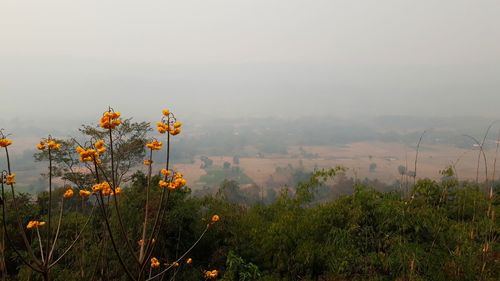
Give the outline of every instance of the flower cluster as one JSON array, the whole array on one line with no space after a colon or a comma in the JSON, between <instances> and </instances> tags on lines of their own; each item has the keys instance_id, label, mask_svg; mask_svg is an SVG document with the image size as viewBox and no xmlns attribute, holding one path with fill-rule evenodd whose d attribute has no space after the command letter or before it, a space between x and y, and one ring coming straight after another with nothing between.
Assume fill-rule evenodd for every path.
<instances>
[{"instance_id":1,"label":"flower cluster","mask_svg":"<svg viewBox=\"0 0 500 281\"><path fill-rule=\"evenodd\" d=\"M159 186L162 188L167 188L171 190L175 190L179 189L183 187L187 184L187 181L184 179L182 174L178 172L174 175L174 176L172 180L168 181L164 180L160 180L159 182ZM163 169L162 172L163 174Z\"/></svg>"},{"instance_id":2,"label":"flower cluster","mask_svg":"<svg viewBox=\"0 0 500 281\"><path fill-rule=\"evenodd\" d=\"M0 147L6 147L12 144L12 140L5 138L0 138Z\"/></svg>"},{"instance_id":3,"label":"flower cluster","mask_svg":"<svg viewBox=\"0 0 500 281\"><path fill-rule=\"evenodd\" d=\"M157 130L160 134L164 134L168 132L173 136L177 135L182 132L181 131L182 123L177 121L172 124L172 126L170 126L171 124L169 123L170 119L170 112L167 108L163 110L163 115L168 118L167 122L162 122L164 121L157 122Z\"/></svg>"},{"instance_id":4,"label":"flower cluster","mask_svg":"<svg viewBox=\"0 0 500 281\"><path fill-rule=\"evenodd\" d=\"M151 142L146 144L146 147L152 150L161 150L162 146L162 142L160 142L155 139Z\"/></svg>"},{"instance_id":5,"label":"flower cluster","mask_svg":"<svg viewBox=\"0 0 500 281\"><path fill-rule=\"evenodd\" d=\"M4 181L4 183L8 185L12 185L16 183L16 175L15 173L11 173L11 174L6 175Z\"/></svg>"},{"instance_id":6,"label":"flower cluster","mask_svg":"<svg viewBox=\"0 0 500 281\"><path fill-rule=\"evenodd\" d=\"M46 223L42 221L29 221L29 222L26 227L29 230L34 228L38 228L44 226Z\"/></svg>"},{"instance_id":7,"label":"flower cluster","mask_svg":"<svg viewBox=\"0 0 500 281\"><path fill-rule=\"evenodd\" d=\"M111 189L111 187L109 183L107 182L101 182L103 183L98 183L93 185L92 188L93 192L106 191Z\"/></svg>"},{"instance_id":8,"label":"flower cluster","mask_svg":"<svg viewBox=\"0 0 500 281\"><path fill-rule=\"evenodd\" d=\"M97 151L98 154L101 155L105 152L106 152L106 147L103 145L105 144L104 140L99 140L95 142L94 146Z\"/></svg>"},{"instance_id":9,"label":"flower cluster","mask_svg":"<svg viewBox=\"0 0 500 281\"><path fill-rule=\"evenodd\" d=\"M158 259L154 257L152 258L151 259L151 268L156 269L160 267L160 263Z\"/></svg>"},{"instance_id":10,"label":"flower cluster","mask_svg":"<svg viewBox=\"0 0 500 281\"><path fill-rule=\"evenodd\" d=\"M168 130L169 132L169 128L168 124L161 122L157 122L157 131L161 134L163 134L167 132Z\"/></svg>"},{"instance_id":11,"label":"flower cluster","mask_svg":"<svg viewBox=\"0 0 500 281\"><path fill-rule=\"evenodd\" d=\"M50 139L49 141L48 139L47 145L49 149L55 150L59 150L61 146L60 144L55 142L54 140Z\"/></svg>"},{"instance_id":12,"label":"flower cluster","mask_svg":"<svg viewBox=\"0 0 500 281\"><path fill-rule=\"evenodd\" d=\"M205 271L205 275L204 273L205 279L211 279L213 280L217 278L218 276L218 272L217 270L214 270L210 271Z\"/></svg>"},{"instance_id":13,"label":"flower cluster","mask_svg":"<svg viewBox=\"0 0 500 281\"><path fill-rule=\"evenodd\" d=\"M46 145L44 141L40 141L36 146L37 149L40 150L44 150L46 149Z\"/></svg>"},{"instance_id":14,"label":"flower cluster","mask_svg":"<svg viewBox=\"0 0 500 281\"><path fill-rule=\"evenodd\" d=\"M73 197L74 193L72 189L70 188L68 188L63 195L63 196L65 199L69 199Z\"/></svg>"},{"instance_id":15,"label":"flower cluster","mask_svg":"<svg viewBox=\"0 0 500 281\"><path fill-rule=\"evenodd\" d=\"M114 191L113 193L113 191L110 184L107 182L101 182L103 183L98 183L93 185L92 188L93 192L101 192L103 196L116 195L114 194L118 195L122 193L123 191L124 190L120 187L116 187ZM82 195L82 191L80 191L80 195Z\"/></svg>"},{"instance_id":16,"label":"flower cluster","mask_svg":"<svg viewBox=\"0 0 500 281\"><path fill-rule=\"evenodd\" d=\"M92 192L85 190L80 190L79 193L80 196L85 198L90 196L92 193Z\"/></svg>"},{"instance_id":17,"label":"flower cluster","mask_svg":"<svg viewBox=\"0 0 500 281\"><path fill-rule=\"evenodd\" d=\"M94 149L85 149L80 146L79 145L76 149L76 152L80 154L80 161L83 162L89 162L94 161L94 159L98 160L99 153Z\"/></svg>"},{"instance_id":18,"label":"flower cluster","mask_svg":"<svg viewBox=\"0 0 500 281\"><path fill-rule=\"evenodd\" d=\"M48 148L48 149L53 150L59 150L61 146L61 145L54 140L49 138L47 141L41 140L36 146L36 147L38 150L44 150Z\"/></svg>"},{"instance_id":19,"label":"flower cluster","mask_svg":"<svg viewBox=\"0 0 500 281\"><path fill-rule=\"evenodd\" d=\"M120 125L122 121L118 118L122 115L121 114L120 112L115 112L109 111L104 113L100 120L100 127L104 128L105 129L113 129L119 125Z\"/></svg>"}]
</instances>

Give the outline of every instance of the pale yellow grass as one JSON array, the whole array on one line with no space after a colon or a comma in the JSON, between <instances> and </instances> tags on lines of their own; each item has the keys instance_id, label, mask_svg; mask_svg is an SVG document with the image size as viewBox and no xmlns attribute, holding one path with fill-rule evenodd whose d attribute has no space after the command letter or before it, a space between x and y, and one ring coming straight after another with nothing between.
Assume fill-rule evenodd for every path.
<instances>
[{"instance_id":1,"label":"pale yellow grass","mask_svg":"<svg viewBox=\"0 0 500 281\"><path fill-rule=\"evenodd\" d=\"M341 147L337 146L302 146L303 150L312 154L317 154L318 158L310 159L301 158L299 147L290 147L288 155L273 155L262 158L254 157L240 158L240 168L259 185L264 185L275 172L277 167L285 167L289 165L297 168L301 162L306 169L321 168L328 168L340 165L347 167L349 176L360 178L378 179L384 182L391 183L399 179L398 166L408 166L408 170L414 171L415 147L407 146L397 143L369 142L360 142ZM428 145L422 144L417 168L418 178L425 178L438 179L442 176L438 172L449 165L456 163L460 159L456 165L457 172L460 179L475 180L478 150L461 149L445 145ZM214 165L222 166L225 161L232 163L232 157L209 157L214 161ZM495 150L486 151L488 162L489 174L491 177ZM203 170L199 169L199 163L189 166L193 178L203 174ZM484 167L483 160L481 160L480 175L480 180L484 179ZM377 169L373 174L369 170L370 163L377 163Z\"/></svg>"}]
</instances>

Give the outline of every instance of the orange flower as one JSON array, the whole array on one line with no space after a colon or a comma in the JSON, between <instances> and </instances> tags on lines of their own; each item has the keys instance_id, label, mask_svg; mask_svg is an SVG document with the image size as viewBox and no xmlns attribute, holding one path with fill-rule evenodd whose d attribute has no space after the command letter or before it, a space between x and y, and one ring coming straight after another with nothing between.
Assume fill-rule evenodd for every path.
<instances>
[{"instance_id":1,"label":"orange flower","mask_svg":"<svg viewBox=\"0 0 500 281\"><path fill-rule=\"evenodd\" d=\"M169 185L169 183L163 180L160 180L159 182L159 186L162 188L167 188Z\"/></svg>"},{"instance_id":2,"label":"orange flower","mask_svg":"<svg viewBox=\"0 0 500 281\"><path fill-rule=\"evenodd\" d=\"M77 146L75 149L77 153L81 154L86 150L80 146Z\"/></svg>"},{"instance_id":3,"label":"orange flower","mask_svg":"<svg viewBox=\"0 0 500 281\"><path fill-rule=\"evenodd\" d=\"M216 223L216 222L220 221L220 219L219 215L213 215L211 219L212 223Z\"/></svg>"},{"instance_id":4,"label":"orange flower","mask_svg":"<svg viewBox=\"0 0 500 281\"><path fill-rule=\"evenodd\" d=\"M123 191L124 190L120 187L116 187L115 190L114 194L116 195L120 195Z\"/></svg>"},{"instance_id":5,"label":"orange flower","mask_svg":"<svg viewBox=\"0 0 500 281\"><path fill-rule=\"evenodd\" d=\"M100 127L107 129L113 129L119 125L120 125L122 121L118 118L122 115L121 114L120 112L113 112L109 111L104 113L100 120Z\"/></svg>"},{"instance_id":6,"label":"orange flower","mask_svg":"<svg viewBox=\"0 0 500 281\"><path fill-rule=\"evenodd\" d=\"M63 196L66 199L72 198L74 194L73 190L70 188L66 190Z\"/></svg>"},{"instance_id":7,"label":"orange flower","mask_svg":"<svg viewBox=\"0 0 500 281\"><path fill-rule=\"evenodd\" d=\"M90 196L91 194L91 192L86 190L80 190L79 193L80 196L85 198Z\"/></svg>"},{"instance_id":8,"label":"orange flower","mask_svg":"<svg viewBox=\"0 0 500 281\"><path fill-rule=\"evenodd\" d=\"M29 221L29 222L26 227L27 229L31 229L35 227L36 224L35 221Z\"/></svg>"},{"instance_id":9,"label":"orange flower","mask_svg":"<svg viewBox=\"0 0 500 281\"><path fill-rule=\"evenodd\" d=\"M49 141L48 139L47 145L49 149L55 150L59 150L61 146L61 145L55 142L54 140L50 139Z\"/></svg>"},{"instance_id":10,"label":"orange flower","mask_svg":"<svg viewBox=\"0 0 500 281\"><path fill-rule=\"evenodd\" d=\"M183 178L178 178L176 179L175 179L173 183L175 184L175 188L173 189L178 189L184 187L187 183L187 181Z\"/></svg>"},{"instance_id":11,"label":"orange flower","mask_svg":"<svg viewBox=\"0 0 500 281\"><path fill-rule=\"evenodd\" d=\"M167 132L168 130L169 132L169 125L162 122L157 122L157 131L161 134L163 134Z\"/></svg>"},{"instance_id":12,"label":"orange flower","mask_svg":"<svg viewBox=\"0 0 500 281\"><path fill-rule=\"evenodd\" d=\"M95 192L99 192L102 188L101 184L97 183L99 184L94 184L92 187L92 191Z\"/></svg>"},{"instance_id":13,"label":"orange flower","mask_svg":"<svg viewBox=\"0 0 500 281\"><path fill-rule=\"evenodd\" d=\"M112 191L110 184L107 182L102 182L103 183L99 184L100 186L100 187L98 191L101 191L102 195L107 196L111 195Z\"/></svg>"},{"instance_id":14,"label":"orange flower","mask_svg":"<svg viewBox=\"0 0 500 281\"><path fill-rule=\"evenodd\" d=\"M151 160L145 160L143 161L144 165L148 166L152 164L154 162Z\"/></svg>"},{"instance_id":15,"label":"orange flower","mask_svg":"<svg viewBox=\"0 0 500 281\"><path fill-rule=\"evenodd\" d=\"M112 194L112 190L110 189L102 189L101 192L103 196L108 196Z\"/></svg>"},{"instance_id":16,"label":"orange flower","mask_svg":"<svg viewBox=\"0 0 500 281\"><path fill-rule=\"evenodd\" d=\"M218 272L217 270L214 270L210 271L205 271L205 278L208 279L213 279L213 280L217 278L218 276Z\"/></svg>"},{"instance_id":17,"label":"orange flower","mask_svg":"<svg viewBox=\"0 0 500 281\"><path fill-rule=\"evenodd\" d=\"M44 142L43 141L39 141L41 142L36 146L38 150L44 150L46 147Z\"/></svg>"},{"instance_id":18,"label":"orange flower","mask_svg":"<svg viewBox=\"0 0 500 281\"><path fill-rule=\"evenodd\" d=\"M174 128L176 128L176 129L181 127L182 125L182 123L178 121L173 124Z\"/></svg>"},{"instance_id":19,"label":"orange flower","mask_svg":"<svg viewBox=\"0 0 500 281\"><path fill-rule=\"evenodd\" d=\"M186 262L186 264L192 264L193 261L192 258L188 258Z\"/></svg>"},{"instance_id":20,"label":"orange flower","mask_svg":"<svg viewBox=\"0 0 500 281\"><path fill-rule=\"evenodd\" d=\"M94 158L98 163L97 159L98 161L97 157L99 156L98 152L94 149L85 149L79 146L76 149L76 150L80 155L80 161L83 162L89 162L94 161Z\"/></svg>"},{"instance_id":21,"label":"orange flower","mask_svg":"<svg viewBox=\"0 0 500 281\"><path fill-rule=\"evenodd\" d=\"M182 177L184 176L180 173L176 173L174 177L171 181L160 180L159 183L160 188L167 188L173 191L183 187L187 184L187 181ZM170 171L165 170L167 169L162 169L162 174L166 175L165 176L170 174Z\"/></svg>"},{"instance_id":22,"label":"orange flower","mask_svg":"<svg viewBox=\"0 0 500 281\"><path fill-rule=\"evenodd\" d=\"M100 139L102 140L97 140L94 145L95 148L98 149L103 148L105 143L104 140Z\"/></svg>"},{"instance_id":23,"label":"orange flower","mask_svg":"<svg viewBox=\"0 0 500 281\"><path fill-rule=\"evenodd\" d=\"M12 140L5 138L1 138L0 141L0 147L6 147L12 144Z\"/></svg>"},{"instance_id":24,"label":"orange flower","mask_svg":"<svg viewBox=\"0 0 500 281\"><path fill-rule=\"evenodd\" d=\"M167 176L171 174L171 171L164 168L164 169L161 170L161 174L165 176Z\"/></svg>"},{"instance_id":25,"label":"orange flower","mask_svg":"<svg viewBox=\"0 0 500 281\"><path fill-rule=\"evenodd\" d=\"M160 263L158 259L154 257L152 258L151 259L151 268L156 269L160 267Z\"/></svg>"},{"instance_id":26,"label":"orange flower","mask_svg":"<svg viewBox=\"0 0 500 281\"><path fill-rule=\"evenodd\" d=\"M183 187L187 184L187 182L183 177L183 175L179 172L177 172L174 177L173 183L172 181L171 184L170 182L169 189L174 190L179 189Z\"/></svg>"},{"instance_id":27,"label":"orange flower","mask_svg":"<svg viewBox=\"0 0 500 281\"><path fill-rule=\"evenodd\" d=\"M181 133L181 128L176 128L172 130L170 130L170 134L174 136L175 136Z\"/></svg>"},{"instance_id":28,"label":"orange flower","mask_svg":"<svg viewBox=\"0 0 500 281\"><path fill-rule=\"evenodd\" d=\"M105 144L104 140L98 140L94 145L94 146L97 150L97 154L101 155L102 154L105 152L106 152L106 147L103 145Z\"/></svg>"},{"instance_id":29,"label":"orange flower","mask_svg":"<svg viewBox=\"0 0 500 281\"><path fill-rule=\"evenodd\" d=\"M170 115L170 111L167 109L163 109L165 110L162 110L163 115L167 117Z\"/></svg>"},{"instance_id":30,"label":"orange flower","mask_svg":"<svg viewBox=\"0 0 500 281\"><path fill-rule=\"evenodd\" d=\"M97 192L102 191L103 193L103 195L109 195L111 192L111 187L108 182L101 182L103 183L98 183L93 185L92 188L93 192Z\"/></svg>"},{"instance_id":31,"label":"orange flower","mask_svg":"<svg viewBox=\"0 0 500 281\"><path fill-rule=\"evenodd\" d=\"M161 150L162 146L162 142L156 141L158 140L154 140L151 142L146 144L146 147L151 149L152 150Z\"/></svg>"},{"instance_id":32,"label":"orange flower","mask_svg":"<svg viewBox=\"0 0 500 281\"><path fill-rule=\"evenodd\" d=\"M16 175L15 173L11 173L13 174L6 175L5 179L5 183L8 185L12 185L16 183Z\"/></svg>"},{"instance_id":33,"label":"orange flower","mask_svg":"<svg viewBox=\"0 0 500 281\"><path fill-rule=\"evenodd\" d=\"M29 221L29 222L26 227L28 229L38 228L44 226L46 223L42 221Z\"/></svg>"}]
</instances>

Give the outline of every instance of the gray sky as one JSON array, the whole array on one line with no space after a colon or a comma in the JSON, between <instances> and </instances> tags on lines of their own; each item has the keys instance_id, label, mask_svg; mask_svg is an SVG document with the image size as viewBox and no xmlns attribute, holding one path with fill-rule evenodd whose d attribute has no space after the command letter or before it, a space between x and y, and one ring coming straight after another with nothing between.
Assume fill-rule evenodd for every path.
<instances>
[{"instance_id":1,"label":"gray sky","mask_svg":"<svg viewBox=\"0 0 500 281\"><path fill-rule=\"evenodd\" d=\"M198 1L64 0L25 1L21 0L0 0L0 121L12 118L51 118L58 116L77 119L97 115L110 104L125 114L143 118L154 118L162 107L167 106L184 116L273 116L328 115L351 116L360 114L375 115L429 115L433 116L476 115L500 117L500 0L368 0L364 1L306 0L202 0Z\"/></svg>"}]
</instances>

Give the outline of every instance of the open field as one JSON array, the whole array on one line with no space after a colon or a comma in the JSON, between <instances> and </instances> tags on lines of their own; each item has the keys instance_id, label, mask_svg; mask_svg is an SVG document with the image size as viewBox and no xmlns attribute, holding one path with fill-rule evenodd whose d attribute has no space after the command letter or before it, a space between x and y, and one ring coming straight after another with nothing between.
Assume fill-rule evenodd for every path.
<instances>
[{"instance_id":1,"label":"open field","mask_svg":"<svg viewBox=\"0 0 500 281\"><path fill-rule=\"evenodd\" d=\"M288 155L265 155L261 157L240 157L240 166L247 175L258 185L264 185L275 172L276 168L291 165L295 168L302 164L306 169L327 168L339 165L347 167L349 176L360 178L378 179L384 182L391 183L401 178L398 170L398 166L407 166L409 171L413 171L415 162L415 148L396 143L368 142L360 142L341 147L337 146L314 146L290 147ZM420 149L417 168L418 178L440 179L439 171L450 165L455 165L456 171L460 179L466 179L475 180L477 160L479 150L463 149L442 145L427 145L423 144ZM192 183L206 172L200 168L201 163L198 159L194 164L188 164L174 165L177 169L181 170ZM232 157L226 156L211 157L215 166L222 166L224 162L232 162ZM495 150L486 151L490 178L492 173ZM485 177L484 160L480 161L480 180ZM369 165L374 162L377 166L374 172L370 172ZM307 153L307 157L302 156Z\"/></svg>"},{"instance_id":2,"label":"open field","mask_svg":"<svg viewBox=\"0 0 500 281\"><path fill-rule=\"evenodd\" d=\"M285 168L290 165L296 169L302 165L307 171L316 168L328 168L340 165L348 168L347 175L351 177L363 179L363 178L376 179L386 183L392 183L401 178L398 170L398 166L407 166L409 171L414 171L415 153L415 148L398 143L376 142L358 142L343 146L292 146L288 148L288 154L257 154L253 157L241 157L239 166L258 186L265 186L271 177L283 181L283 176L275 172L277 168ZM427 145L423 143L420 149L417 168L418 178L440 179L439 171L450 165L455 165L456 171L460 179L475 180L477 161L479 150L463 149L445 145ZM24 191L35 192L37 188L45 186L44 181L40 181L39 175L46 172L46 163L37 163L24 167L18 167L15 162L13 167L18 175L20 189ZM198 180L207 173L201 166L200 156L196 156L194 163L173 164L174 169L181 171L194 189L201 188L202 184ZM209 156L215 166L222 167L224 162L229 162L234 167L232 156ZM494 162L495 152L494 148L486 151L488 163L488 171L491 179ZM485 175L484 160L481 158L479 175L479 179L483 180ZM369 167L371 163L376 163L376 169L371 173ZM154 168L158 170L162 168L161 164L157 163ZM138 169L145 169L141 165ZM36 186L30 187L33 183Z\"/></svg>"}]
</instances>

